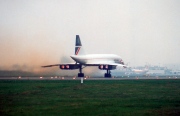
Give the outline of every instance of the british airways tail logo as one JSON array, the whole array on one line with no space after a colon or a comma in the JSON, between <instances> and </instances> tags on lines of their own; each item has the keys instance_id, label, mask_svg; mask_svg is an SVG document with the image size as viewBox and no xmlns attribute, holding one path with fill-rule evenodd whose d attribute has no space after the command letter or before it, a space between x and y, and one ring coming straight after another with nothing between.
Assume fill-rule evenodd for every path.
<instances>
[{"instance_id":1,"label":"british airways tail logo","mask_svg":"<svg viewBox=\"0 0 180 116\"><path fill-rule=\"evenodd\" d=\"M78 55L79 52L81 47L76 47L75 50L75 55Z\"/></svg>"}]
</instances>

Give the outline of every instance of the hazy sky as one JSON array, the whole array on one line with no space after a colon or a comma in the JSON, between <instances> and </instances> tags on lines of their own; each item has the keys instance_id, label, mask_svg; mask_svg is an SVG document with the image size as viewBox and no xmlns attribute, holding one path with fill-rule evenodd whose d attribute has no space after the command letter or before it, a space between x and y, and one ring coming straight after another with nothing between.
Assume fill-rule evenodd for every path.
<instances>
[{"instance_id":1,"label":"hazy sky","mask_svg":"<svg viewBox=\"0 0 180 116\"><path fill-rule=\"evenodd\" d=\"M38 67L42 65L51 64L68 61L72 62L68 56L74 54L75 35L79 33L83 45L87 53L107 53L120 55L126 63L130 61L130 65L145 65L146 63L153 64L173 64L177 63L180 64L180 0L0 0L0 69L6 69L20 66L21 68Z\"/></svg>"}]
</instances>

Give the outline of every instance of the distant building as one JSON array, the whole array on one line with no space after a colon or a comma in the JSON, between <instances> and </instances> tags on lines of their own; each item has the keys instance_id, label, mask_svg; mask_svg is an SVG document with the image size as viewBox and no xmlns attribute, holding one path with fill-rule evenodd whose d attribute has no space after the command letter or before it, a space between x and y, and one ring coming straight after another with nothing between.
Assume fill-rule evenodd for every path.
<instances>
[{"instance_id":1,"label":"distant building","mask_svg":"<svg viewBox=\"0 0 180 116\"><path fill-rule=\"evenodd\" d=\"M180 75L180 70L173 70L169 72L171 73L169 74L176 75Z\"/></svg>"},{"instance_id":2,"label":"distant building","mask_svg":"<svg viewBox=\"0 0 180 116\"><path fill-rule=\"evenodd\" d=\"M180 75L180 70L176 70L168 69L167 67L157 66L148 66L148 69L147 66L137 66L139 67L127 68L123 69L115 70L112 71L113 76L117 76L118 78L118 76L122 77L127 76L146 76L144 75L148 76L146 75L155 76L159 76L174 75ZM138 70L144 70L146 67L148 71L145 73L138 73L133 71L132 69L138 69L136 70L140 69Z\"/></svg>"}]
</instances>

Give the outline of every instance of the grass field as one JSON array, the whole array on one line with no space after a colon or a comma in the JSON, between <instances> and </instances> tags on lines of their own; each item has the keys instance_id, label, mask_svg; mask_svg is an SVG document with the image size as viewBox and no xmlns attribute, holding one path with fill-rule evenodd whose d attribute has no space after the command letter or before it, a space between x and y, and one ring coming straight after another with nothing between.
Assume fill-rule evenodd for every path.
<instances>
[{"instance_id":1,"label":"grass field","mask_svg":"<svg viewBox=\"0 0 180 116\"><path fill-rule=\"evenodd\" d=\"M84 115L100 115L98 116L134 115L180 115L180 80L90 80L84 81L84 84L80 84L80 80L16 80L0 80L0 115L63 115Z\"/></svg>"}]
</instances>

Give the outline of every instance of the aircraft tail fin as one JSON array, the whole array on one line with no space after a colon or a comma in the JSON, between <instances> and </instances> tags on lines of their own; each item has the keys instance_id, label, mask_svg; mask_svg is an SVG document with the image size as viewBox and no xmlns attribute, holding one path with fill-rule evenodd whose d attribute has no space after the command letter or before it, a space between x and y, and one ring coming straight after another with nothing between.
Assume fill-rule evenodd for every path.
<instances>
[{"instance_id":1,"label":"aircraft tail fin","mask_svg":"<svg viewBox=\"0 0 180 116\"><path fill-rule=\"evenodd\" d=\"M79 35L76 35L76 41L75 46L82 46L81 41Z\"/></svg>"},{"instance_id":2,"label":"aircraft tail fin","mask_svg":"<svg viewBox=\"0 0 180 116\"><path fill-rule=\"evenodd\" d=\"M75 55L81 55L85 54L85 53L82 46L81 42L80 37L79 35L76 35L75 49Z\"/></svg>"}]
</instances>

